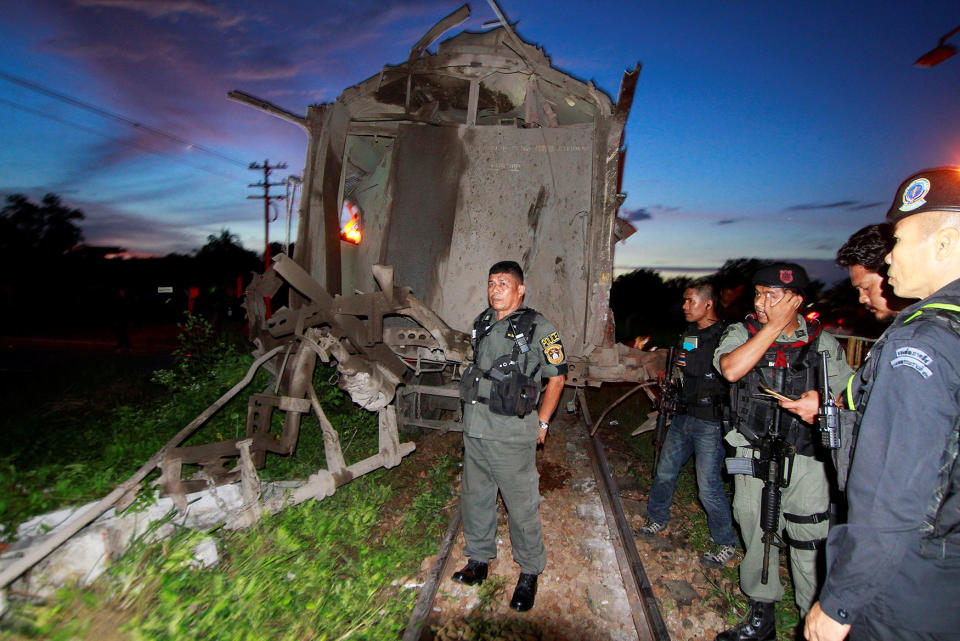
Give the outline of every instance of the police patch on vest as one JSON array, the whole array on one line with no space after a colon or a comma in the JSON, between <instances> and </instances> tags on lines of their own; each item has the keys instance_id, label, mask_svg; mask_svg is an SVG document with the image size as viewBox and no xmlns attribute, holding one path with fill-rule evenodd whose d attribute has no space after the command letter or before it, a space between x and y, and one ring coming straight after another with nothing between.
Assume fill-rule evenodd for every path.
<instances>
[{"instance_id":1,"label":"police patch on vest","mask_svg":"<svg viewBox=\"0 0 960 641\"><path fill-rule=\"evenodd\" d=\"M549 363L556 365L562 363L564 359L562 345L558 342L545 348L544 353Z\"/></svg>"},{"instance_id":2,"label":"police patch on vest","mask_svg":"<svg viewBox=\"0 0 960 641\"><path fill-rule=\"evenodd\" d=\"M932 376L932 372L927 366L933 362L933 359L927 355L924 351L911 347L897 348L896 357L891 362L891 366L895 368L897 367L906 366L915 370L925 379Z\"/></svg>"},{"instance_id":3,"label":"police patch on vest","mask_svg":"<svg viewBox=\"0 0 960 641\"><path fill-rule=\"evenodd\" d=\"M543 338L539 340L543 349L546 350L550 345L555 344L560 342L560 337L558 332L554 332Z\"/></svg>"}]
</instances>

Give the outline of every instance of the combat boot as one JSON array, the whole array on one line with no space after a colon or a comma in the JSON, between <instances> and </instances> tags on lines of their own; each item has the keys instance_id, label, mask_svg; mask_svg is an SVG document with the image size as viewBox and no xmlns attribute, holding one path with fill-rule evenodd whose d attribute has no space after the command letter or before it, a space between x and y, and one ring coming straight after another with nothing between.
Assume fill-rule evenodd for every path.
<instances>
[{"instance_id":1,"label":"combat boot","mask_svg":"<svg viewBox=\"0 0 960 641\"><path fill-rule=\"evenodd\" d=\"M537 590L538 575L529 573L521 573L510 603L510 607L517 611L524 612L529 610L533 607Z\"/></svg>"},{"instance_id":2,"label":"combat boot","mask_svg":"<svg viewBox=\"0 0 960 641\"><path fill-rule=\"evenodd\" d=\"M462 584L470 586L481 584L488 576L488 564L477 561L471 558L465 567L453 574L452 579Z\"/></svg>"},{"instance_id":3,"label":"combat boot","mask_svg":"<svg viewBox=\"0 0 960 641\"><path fill-rule=\"evenodd\" d=\"M775 603L750 600L750 611L745 620L736 626L717 635L714 641L776 641Z\"/></svg>"}]
</instances>

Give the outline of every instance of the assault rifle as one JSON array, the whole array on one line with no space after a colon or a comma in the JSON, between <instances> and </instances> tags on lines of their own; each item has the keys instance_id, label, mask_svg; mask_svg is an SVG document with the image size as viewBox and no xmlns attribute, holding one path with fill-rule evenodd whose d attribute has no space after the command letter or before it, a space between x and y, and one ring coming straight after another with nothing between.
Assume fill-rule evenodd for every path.
<instances>
[{"instance_id":1,"label":"assault rifle","mask_svg":"<svg viewBox=\"0 0 960 641\"><path fill-rule=\"evenodd\" d=\"M760 524L762 533L763 553L761 584L768 583L768 568L771 544L781 548L785 545L779 533L779 526L782 488L789 486L793 468L794 446L787 442L781 432L781 424L782 410L775 406L773 423L760 444L757 464L756 476L764 481L761 498ZM782 394L785 368L775 366L773 373L775 390Z\"/></svg>"},{"instance_id":2,"label":"assault rifle","mask_svg":"<svg viewBox=\"0 0 960 641\"><path fill-rule=\"evenodd\" d=\"M666 435L669 420L677 413L681 402L681 380L672 378L673 369L675 365L676 347L670 347L668 351L665 373L659 386L659 399L655 408L658 412L656 421L655 442L655 455L653 471L655 477L661 451Z\"/></svg>"},{"instance_id":3,"label":"assault rifle","mask_svg":"<svg viewBox=\"0 0 960 641\"><path fill-rule=\"evenodd\" d=\"M750 441L758 452L758 456L727 458L725 462L728 473L751 475L763 481L763 486L761 494L760 525L762 533L763 553L761 583L766 584L768 580L768 567L770 555L770 546L785 547L779 532L782 489L790 485L796 448L787 441L781 431L782 409L776 405L777 401L772 398L774 412L772 423L770 427L758 442ZM778 397L782 394L785 371L784 367L773 367L773 389ZM761 396L772 396L768 393Z\"/></svg>"}]
</instances>

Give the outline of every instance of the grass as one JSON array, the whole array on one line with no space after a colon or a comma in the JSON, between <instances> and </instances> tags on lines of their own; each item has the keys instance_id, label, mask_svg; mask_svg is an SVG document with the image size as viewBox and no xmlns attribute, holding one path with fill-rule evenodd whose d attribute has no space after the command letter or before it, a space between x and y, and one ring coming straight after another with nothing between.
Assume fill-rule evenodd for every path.
<instances>
[{"instance_id":1,"label":"grass","mask_svg":"<svg viewBox=\"0 0 960 641\"><path fill-rule=\"evenodd\" d=\"M324 501L312 501L264 519L252 530L203 532L180 530L173 538L151 545L146 537L110 568L107 576L89 589L66 588L45 606L26 606L17 613L21 638L89 639L101 612L123 621L121 631L130 639L365 639L399 638L416 598L416 591L406 589L394 578L416 573L422 558L431 552L437 536L424 536L425 531L437 534L442 527L443 511L408 520L403 528L383 535L379 532L381 511L394 491L379 471L355 480ZM205 571L195 567L193 547L207 538L215 541L222 561L215 567ZM438 479L450 472L447 462L439 459L429 472Z\"/></svg>"},{"instance_id":2,"label":"grass","mask_svg":"<svg viewBox=\"0 0 960 641\"><path fill-rule=\"evenodd\" d=\"M201 532L179 529L173 537L156 543L146 534L91 587L67 586L42 606L15 600L0 635L16 639L224 639L398 639L417 596L400 578L416 574L423 558L434 552L448 518L443 509L450 501L457 460L442 453L429 462L425 477L405 487L393 471L379 470L354 480L323 501L312 501L265 518L250 530ZM151 402L74 415L74 431L92 445L79 463L70 450L51 446L46 455L32 462L18 449L5 456L0 479L2 518L9 524L64 503L98 497L147 459L163 443L243 375L253 358L208 333L202 323L192 322L186 329L202 336L181 350L172 367L153 376L158 389ZM376 415L361 410L328 381L332 371L319 369L316 375L317 390L326 413L340 434L348 464L377 452ZM325 464L321 433L315 418L304 418L297 452L291 457L268 456L261 478L303 478ZM243 393L189 440L195 444L234 437L245 429L246 401ZM209 569L199 569L193 548L204 541L216 544L220 563ZM269 380L261 373L251 386L251 391L262 390ZM83 395L84 378L77 381L77 394ZM401 518L395 518L393 504L400 505Z\"/></svg>"}]
</instances>

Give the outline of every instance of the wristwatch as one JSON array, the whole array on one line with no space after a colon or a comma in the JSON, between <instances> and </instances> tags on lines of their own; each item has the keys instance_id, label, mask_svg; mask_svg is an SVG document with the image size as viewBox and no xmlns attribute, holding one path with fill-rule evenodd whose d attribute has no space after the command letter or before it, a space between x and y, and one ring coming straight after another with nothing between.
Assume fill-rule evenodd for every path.
<instances>
[{"instance_id":1,"label":"wristwatch","mask_svg":"<svg viewBox=\"0 0 960 641\"><path fill-rule=\"evenodd\" d=\"M539 423L539 427L544 430L548 429L549 425L549 423L541 420Z\"/></svg>"}]
</instances>

